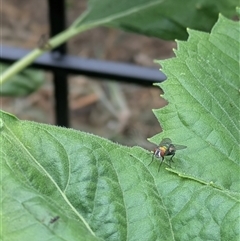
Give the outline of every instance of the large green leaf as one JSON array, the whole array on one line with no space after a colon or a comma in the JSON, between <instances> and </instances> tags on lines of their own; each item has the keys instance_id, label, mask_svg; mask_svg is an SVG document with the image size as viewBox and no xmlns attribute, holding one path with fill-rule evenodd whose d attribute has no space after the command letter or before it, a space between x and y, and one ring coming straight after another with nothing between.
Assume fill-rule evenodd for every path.
<instances>
[{"instance_id":1,"label":"large green leaf","mask_svg":"<svg viewBox=\"0 0 240 241\"><path fill-rule=\"evenodd\" d=\"M161 121L165 136L170 136L175 140L188 145L188 150L184 155L184 160L179 165L179 170L189 173L194 177L207 182L211 181L224 188L234 191L239 191L240 184L239 159L239 110L239 39L240 33L239 22L231 21L221 17L210 35L190 30L189 31L190 36L188 42L178 42L177 58L162 62L164 72L168 74L169 81L160 86L164 89L166 98L170 104L165 108L155 112L157 117ZM158 135L151 140L158 142L160 138Z\"/></svg>"},{"instance_id":2,"label":"large green leaf","mask_svg":"<svg viewBox=\"0 0 240 241\"><path fill-rule=\"evenodd\" d=\"M103 1L93 0L89 0L88 11L84 15L79 17L72 26L74 28L82 27L84 25L106 25L141 34L158 37L164 39L186 39L188 35L186 29L188 27L194 29L206 31L210 31L217 19L220 12L227 16L232 17L235 13L235 8L238 4L238 0L212 0L210 3L209 0L203 0L198 2L190 0L177 1L173 0L147 0L117 1L107 0Z\"/></svg>"},{"instance_id":3,"label":"large green leaf","mask_svg":"<svg viewBox=\"0 0 240 241\"><path fill-rule=\"evenodd\" d=\"M151 139L158 144L163 137L169 137L178 144L188 145L188 148L177 152L171 169L163 163L159 173L157 159L150 165L153 154L139 147L127 148L99 137L73 130L25 121L21 121L4 112L0 112L1 193L1 216L0 220L1 236L8 240L170 240L238 240L240 236L239 223L239 152L238 148L239 138L239 127L237 120L239 111L238 98L239 81L238 70L239 23L221 18L210 35L190 30L189 42L178 42L179 49L176 53L177 57L163 63L164 69L169 78L163 86L169 105L160 111L156 111L156 115L161 121L164 133Z\"/></svg>"},{"instance_id":4,"label":"large green leaf","mask_svg":"<svg viewBox=\"0 0 240 241\"><path fill-rule=\"evenodd\" d=\"M178 153L180 158L176 161L174 170L168 170L180 176L183 184L170 189L170 198L178 198L178 202L174 203L171 217L174 226L178 227L176 231L187 233L178 240L193 240L197 235L202 240L238 240L240 231L239 208L240 175L239 160L239 142L240 136L239 115L240 111L239 102L239 55L240 33L239 22L230 21L221 16L219 21L214 27L210 35L190 30L188 42L178 42L178 49L176 53L177 58L161 62L164 71L169 79L161 86L165 93L164 97L170 102L165 108L154 112L162 125L164 132L150 139L158 144L162 137L171 137L175 142L189 146L186 150ZM196 183L202 183L202 187L194 188ZM219 191L223 193L221 197L215 194ZM165 203L169 201L169 197L164 196ZM172 193L179 194L179 198ZM187 225L188 221L192 224ZM182 238L187 236L189 239Z\"/></svg>"},{"instance_id":5,"label":"large green leaf","mask_svg":"<svg viewBox=\"0 0 240 241\"><path fill-rule=\"evenodd\" d=\"M3 236L11 240L43 240L60 237L64 240L94 240L94 236L107 240L129 240L134 239L141 240L149 240L152 235L161 237L165 240L171 233L169 227L167 211L162 206L152 174L147 169L147 164L151 157L148 152L141 150L141 156L145 158L144 163L131 155L139 154L139 150L133 151L129 148L121 146L95 136L71 130L29 122L20 121L5 113L1 113L1 123L2 123L0 144L1 148L2 186L3 184L2 207ZM51 224L51 219L57 216L61 217L55 223ZM152 229L158 225L162 226L152 234Z\"/></svg>"}]
</instances>

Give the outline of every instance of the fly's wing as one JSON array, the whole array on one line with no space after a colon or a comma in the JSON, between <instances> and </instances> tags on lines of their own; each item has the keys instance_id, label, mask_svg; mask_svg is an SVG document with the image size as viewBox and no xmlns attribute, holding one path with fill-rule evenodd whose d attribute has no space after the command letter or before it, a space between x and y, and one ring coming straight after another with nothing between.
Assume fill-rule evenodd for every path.
<instances>
[{"instance_id":1,"label":"fly's wing","mask_svg":"<svg viewBox=\"0 0 240 241\"><path fill-rule=\"evenodd\" d=\"M170 138L163 138L159 145L160 146L169 146L172 142Z\"/></svg>"},{"instance_id":2,"label":"fly's wing","mask_svg":"<svg viewBox=\"0 0 240 241\"><path fill-rule=\"evenodd\" d=\"M175 150L179 150L187 148L187 146L181 145L173 144L175 148Z\"/></svg>"}]
</instances>

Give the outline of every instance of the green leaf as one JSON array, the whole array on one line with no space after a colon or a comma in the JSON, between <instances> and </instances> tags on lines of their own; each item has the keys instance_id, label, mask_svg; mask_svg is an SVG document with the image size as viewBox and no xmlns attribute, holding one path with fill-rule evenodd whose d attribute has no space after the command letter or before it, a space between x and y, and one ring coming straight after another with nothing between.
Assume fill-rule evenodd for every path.
<instances>
[{"instance_id":1,"label":"green leaf","mask_svg":"<svg viewBox=\"0 0 240 241\"><path fill-rule=\"evenodd\" d=\"M42 71L31 69L25 69L25 70L20 73L20 74L16 75L10 79L9 80L9 81L2 85L0 89L0 95L3 96L25 96L35 91L43 84L44 80L44 75ZM0 64L0 66L1 72L5 71L9 66L4 64Z\"/></svg>"},{"instance_id":2,"label":"green leaf","mask_svg":"<svg viewBox=\"0 0 240 241\"><path fill-rule=\"evenodd\" d=\"M178 42L177 58L162 62L163 68L169 79L162 86L165 92L166 99L169 101L169 105L165 108L159 111L155 111L156 115L161 121L165 136L169 136L177 142L184 142L188 147L189 151L183 155L184 161L178 165L181 171L189 173L197 178L213 182L222 187L234 191L239 191L239 142L239 82L239 23L220 17L219 21L213 29L211 35L189 30L190 35L188 42ZM158 135L152 139L155 142L159 142L160 138Z\"/></svg>"},{"instance_id":3,"label":"green leaf","mask_svg":"<svg viewBox=\"0 0 240 241\"><path fill-rule=\"evenodd\" d=\"M156 235L166 240L171 234L169 227L167 212L161 205L161 200L157 194L157 190L153 183L153 176L148 172L145 159L149 161L151 157L147 151L137 149L133 151L129 148L118 145L98 137L72 130L25 121L21 121L1 111L1 137L0 141L1 149L2 184L3 188L2 208L3 236L13 240L37 240L39 236L45 240L63 235L62 240L79 240L79 236L84 240L94 240L95 235L98 239L111 240L129 240L133 239L142 240L147 240ZM144 157L144 163L133 156L135 152ZM50 223L52 218L57 216L61 217L54 224ZM152 229L158 225L162 227L153 233Z\"/></svg>"},{"instance_id":4,"label":"green leaf","mask_svg":"<svg viewBox=\"0 0 240 241\"><path fill-rule=\"evenodd\" d=\"M1 183L3 195L1 195L2 236L9 240L99 240L94 236L92 231L83 218L72 204L73 200L67 198L69 190L73 193L79 191L73 189L75 183L70 183L69 168L69 160L64 148L55 138L51 133L51 127L43 128L45 127L37 124L18 121L15 117L1 112L1 127L0 131L1 137ZM54 222L52 221L58 217L60 218ZM76 200L79 197L74 194Z\"/></svg>"},{"instance_id":5,"label":"green leaf","mask_svg":"<svg viewBox=\"0 0 240 241\"><path fill-rule=\"evenodd\" d=\"M173 240L238 240L240 236L239 223L239 152L237 146L239 142L237 117L239 112L238 63L238 52L235 48L239 42L239 23L221 17L211 34L207 34L189 30L190 36L188 42L180 42L176 58L163 62L163 67L169 78L163 86L169 105L161 110L155 112L161 121L164 133L151 139L157 144L164 137L170 137L176 144L188 145L187 149L177 151L172 168L163 164L159 173L157 157L151 165L152 153L138 147L125 147L96 136L69 129L19 120L4 112L0 112L0 153L1 170L0 175L1 194L0 217L1 236L11 240Z\"/></svg>"},{"instance_id":6,"label":"green leaf","mask_svg":"<svg viewBox=\"0 0 240 241\"><path fill-rule=\"evenodd\" d=\"M210 2L206 0L199 2L188 0L181 1L169 0L150 0L146 1L142 0L122 1L117 1L107 0L103 1L89 0L88 11L77 19L72 26L72 28L77 28L83 25L95 25L93 26L105 25L123 29L124 30L165 39L186 39L188 35L186 29L188 27L190 28L209 32L216 21L220 12L227 16L232 17L235 13L235 8L238 4L238 0L215 0Z\"/></svg>"},{"instance_id":7,"label":"green leaf","mask_svg":"<svg viewBox=\"0 0 240 241\"><path fill-rule=\"evenodd\" d=\"M187 151L179 151L174 170L168 169L183 178L181 190L185 184L190 194L185 196L181 191L173 190L181 195L176 206L177 224L180 228L175 231L187 231L183 227L187 220L193 219L188 231L193 233L188 240L192 240L197 235L202 234L201 240L239 240L239 192L240 188L239 147L240 132L239 119L239 39L240 33L239 22L230 21L221 16L210 34L189 30L189 38L187 42L178 42L178 49L176 53L176 58L160 62L163 67L163 71L167 74L168 80L161 85L165 93L164 97L170 102L165 108L155 111L156 116L161 124L164 132L150 139L157 144L165 137L171 137L174 142L188 146ZM215 188L210 191L206 186L198 190L193 188L195 182L211 185ZM225 197L216 197L216 189L220 190ZM193 201L180 204L181 199ZM180 240L186 240L182 235ZM174 214L171 219L176 220ZM180 207L181 211L177 211Z\"/></svg>"}]
</instances>

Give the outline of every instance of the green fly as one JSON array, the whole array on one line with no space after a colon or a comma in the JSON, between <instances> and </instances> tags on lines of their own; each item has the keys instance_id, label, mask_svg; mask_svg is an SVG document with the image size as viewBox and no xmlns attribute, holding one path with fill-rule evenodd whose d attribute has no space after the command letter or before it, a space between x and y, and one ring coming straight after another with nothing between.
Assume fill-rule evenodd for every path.
<instances>
[{"instance_id":1,"label":"green fly","mask_svg":"<svg viewBox=\"0 0 240 241\"><path fill-rule=\"evenodd\" d=\"M167 156L171 156L171 157L169 161L169 165L171 168L171 160L173 163L173 160L172 160L175 154L176 150L179 150L187 148L187 146L182 145L172 144L172 142L170 138L163 138L158 147L153 151L152 160L149 164L149 165L153 162L154 158L154 157L161 158L163 158L162 159L159 166L158 171L159 172L161 166L164 160L164 157Z\"/></svg>"}]
</instances>

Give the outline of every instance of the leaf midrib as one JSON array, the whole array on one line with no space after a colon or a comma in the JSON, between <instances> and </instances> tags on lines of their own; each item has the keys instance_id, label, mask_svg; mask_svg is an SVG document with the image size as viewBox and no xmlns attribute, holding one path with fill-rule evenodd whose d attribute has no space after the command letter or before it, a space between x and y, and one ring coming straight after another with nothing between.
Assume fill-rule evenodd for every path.
<instances>
[{"instance_id":1,"label":"leaf midrib","mask_svg":"<svg viewBox=\"0 0 240 241\"><path fill-rule=\"evenodd\" d=\"M4 126L6 129L11 135L5 134L5 138L11 143L11 140L15 142L17 146L23 150L34 162L40 169L51 181L55 186L63 198L69 206L73 211L79 218L84 224L89 231L93 236L97 236L95 234L83 217L82 217L72 205L65 194L64 194L55 181L43 167L39 163L34 157L17 137L7 125L6 122ZM4 131L2 134L4 135Z\"/></svg>"},{"instance_id":2,"label":"leaf midrib","mask_svg":"<svg viewBox=\"0 0 240 241\"><path fill-rule=\"evenodd\" d=\"M134 7L123 12L118 14L110 15L107 17L100 20L96 20L90 21L85 25L90 27L89 28L93 27L94 26L104 25L104 24L115 21L116 20L121 18L126 17L134 13L141 11L142 9L146 10L146 9L154 6L160 4L166 0L158 0L156 1L149 4L150 3L141 5L143 6ZM91 11L89 11L81 20L77 25L79 26L77 28L75 25L76 29L81 28L81 22L84 21L85 17L87 17L89 12L91 13ZM74 28L74 25L73 26Z\"/></svg>"}]
</instances>

